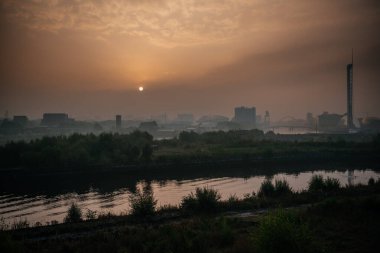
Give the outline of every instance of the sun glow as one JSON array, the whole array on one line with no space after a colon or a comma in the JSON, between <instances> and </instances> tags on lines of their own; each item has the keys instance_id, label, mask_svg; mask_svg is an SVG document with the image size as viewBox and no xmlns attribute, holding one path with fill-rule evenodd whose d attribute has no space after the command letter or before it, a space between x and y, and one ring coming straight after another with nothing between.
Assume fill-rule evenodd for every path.
<instances>
[{"instance_id":1,"label":"sun glow","mask_svg":"<svg viewBox=\"0 0 380 253\"><path fill-rule=\"evenodd\" d=\"M144 89L141 85L138 89L141 93Z\"/></svg>"}]
</instances>

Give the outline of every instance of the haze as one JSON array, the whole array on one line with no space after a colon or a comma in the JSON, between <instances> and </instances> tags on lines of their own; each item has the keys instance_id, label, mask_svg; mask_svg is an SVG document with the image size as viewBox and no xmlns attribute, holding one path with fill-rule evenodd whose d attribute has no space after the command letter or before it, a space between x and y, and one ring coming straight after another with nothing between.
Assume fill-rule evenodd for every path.
<instances>
[{"instance_id":1,"label":"haze","mask_svg":"<svg viewBox=\"0 0 380 253\"><path fill-rule=\"evenodd\" d=\"M83 119L113 118L115 114L149 116L164 113L171 115L183 112L191 112L196 115L217 114L232 116L234 106L256 106L259 115L268 109L274 119L288 115L304 117L307 111L319 114L324 111L346 113L346 66L351 60L351 49L354 48L354 117L380 115L380 35L380 1L253 1L233 0L197 1L161 0L143 1L101 0L87 1L51 0L17 1L3 0L0 4L0 114L8 110L11 115L25 114L39 119L43 112L66 112L74 118ZM143 92L138 91L139 86L145 87Z\"/></svg>"}]
</instances>

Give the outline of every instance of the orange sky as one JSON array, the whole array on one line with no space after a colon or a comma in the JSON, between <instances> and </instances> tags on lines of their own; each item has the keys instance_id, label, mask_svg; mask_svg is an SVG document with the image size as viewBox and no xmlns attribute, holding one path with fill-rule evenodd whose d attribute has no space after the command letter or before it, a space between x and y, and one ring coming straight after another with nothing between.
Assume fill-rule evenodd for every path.
<instances>
[{"instance_id":1,"label":"orange sky","mask_svg":"<svg viewBox=\"0 0 380 253\"><path fill-rule=\"evenodd\" d=\"M153 0L96 0L90 1L68 0L41 0L21 1L1 0L0 5L0 114L8 110L10 114L26 114L33 118L41 117L43 112L66 112L78 119L112 118L115 114L143 116L147 117L165 112L173 116L177 113L192 112L197 115L210 114L223 114L232 117L233 107L241 105L256 106L259 115L268 109L274 118L288 115L303 117L308 111L318 114L324 111L344 113L346 104L346 64L351 60L351 47L355 49L354 82L354 116L380 115L380 38L378 30L380 26L380 1L327 0L317 1L284 1L214 0L209 1ZM141 84L145 88L142 94L136 90Z\"/></svg>"}]
</instances>

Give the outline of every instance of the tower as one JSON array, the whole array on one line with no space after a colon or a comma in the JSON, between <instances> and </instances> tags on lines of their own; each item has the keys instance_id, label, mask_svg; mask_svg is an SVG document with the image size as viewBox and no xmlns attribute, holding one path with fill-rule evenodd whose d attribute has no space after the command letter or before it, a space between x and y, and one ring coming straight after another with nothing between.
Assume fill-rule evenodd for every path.
<instances>
[{"instance_id":1,"label":"tower","mask_svg":"<svg viewBox=\"0 0 380 253\"><path fill-rule=\"evenodd\" d=\"M352 61L351 63L347 65L347 125L348 129L350 129L354 128L353 119L353 49L352 51Z\"/></svg>"},{"instance_id":2,"label":"tower","mask_svg":"<svg viewBox=\"0 0 380 253\"><path fill-rule=\"evenodd\" d=\"M265 111L264 122L264 128L266 128L266 129L270 127L270 116L269 111Z\"/></svg>"},{"instance_id":3,"label":"tower","mask_svg":"<svg viewBox=\"0 0 380 253\"><path fill-rule=\"evenodd\" d=\"M116 129L120 129L121 127L122 121L121 123L122 120L121 115L116 115Z\"/></svg>"}]
</instances>

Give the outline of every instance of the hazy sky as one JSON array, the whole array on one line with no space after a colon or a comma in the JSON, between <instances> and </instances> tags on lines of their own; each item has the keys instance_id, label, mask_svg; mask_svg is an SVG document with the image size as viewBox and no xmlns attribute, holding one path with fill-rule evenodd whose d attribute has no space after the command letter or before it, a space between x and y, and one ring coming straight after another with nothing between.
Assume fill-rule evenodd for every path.
<instances>
[{"instance_id":1,"label":"hazy sky","mask_svg":"<svg viewBox=\"0 0 380 253\"><path fill-rule=\"evenodd\" d=\"M177 113L192 112L196 115L213 114L233 115L233 108L240 105L256 106L259 115L269 109L273 119L288 115L304 118L308 111L319 114L325 111L341 113L346 112L346 64L351 61L351 48L354 48L354 116L380 115L380 1L350 0L287 1L229 0L90 0L86 1L74 0L0 0L0 114L8 110L10 115L26 114L33 118L41 117L43 112L66 112L77 119L113 118L115 114L145 116L157 115L165 112L173 116ZM142 93L138 91L138 86L145 86Z\"/></svg>"}]
</instances>

